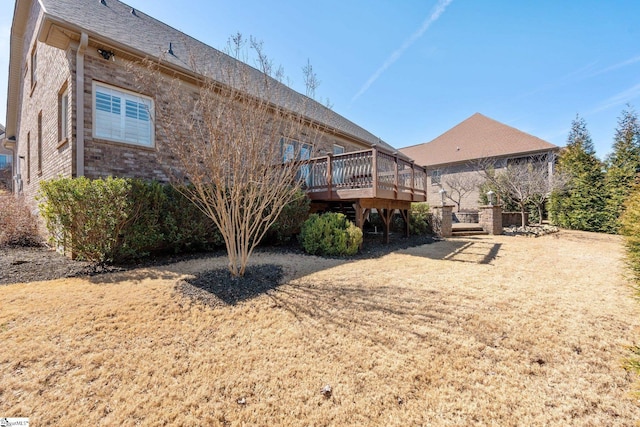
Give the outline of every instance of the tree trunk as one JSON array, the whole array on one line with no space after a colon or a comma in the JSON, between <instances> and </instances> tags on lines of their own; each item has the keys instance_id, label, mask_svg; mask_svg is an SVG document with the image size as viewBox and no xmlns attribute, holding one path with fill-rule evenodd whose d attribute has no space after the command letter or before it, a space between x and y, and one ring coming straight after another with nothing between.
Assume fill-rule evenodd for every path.
<instances>
[{"instance_id":1,"label":"tree trunk","mask_svg":"<svg viewBox=\"0 0 640 427\"><path fill-rule=\"evenodd\" d=\"M543 213L543 205L539 205L538 207L539 221L538 225L542 225L543 217L542 219Z\"/></svg>"}]
</instances>

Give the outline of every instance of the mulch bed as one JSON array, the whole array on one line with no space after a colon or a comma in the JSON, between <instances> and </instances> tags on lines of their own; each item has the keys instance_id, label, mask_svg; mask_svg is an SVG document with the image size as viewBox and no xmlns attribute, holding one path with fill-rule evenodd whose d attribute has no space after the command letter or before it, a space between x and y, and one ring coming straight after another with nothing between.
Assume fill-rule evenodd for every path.
<instances>
[{"instance_id":1,"label":"mulch bed","mask_svg":"<svg viewBox=\"0 0 640 427\"><path fill-rule=\"evenodd\" d=\"M222 250L211 252L201 252L186 254L166 254L153 256L127 264L108 265L72 260L44 246L39 247L10 247L0 248L0 284L23 283L71 277L88 276L112 272L124 271L136 268L161 266L187 260L216 256L222 256L226 253ZM398 234L391 234L389 244L383 244L381 234L369 234L365 233L363 249L357 254L347 259L362 259L377 258L398 250L435 242L437 238L430 236L413 236L406 238ZM297 242L282 246L259 247L256 252L304 253ZM263 274L271 277L271 272L267 271ZM254 286L263 286L260 282Z\"/></svg>"}]
</instances>

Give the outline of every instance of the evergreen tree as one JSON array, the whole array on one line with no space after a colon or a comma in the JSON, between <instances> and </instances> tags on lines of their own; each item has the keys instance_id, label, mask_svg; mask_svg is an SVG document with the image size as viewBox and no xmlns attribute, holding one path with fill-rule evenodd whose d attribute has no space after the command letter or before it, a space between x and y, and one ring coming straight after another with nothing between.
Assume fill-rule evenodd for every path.
<instances>
[{"instance_id":1,"label":"evergreen tree","mask_svg":"<svg viewBox=\"0 0 640 427\"><path fill-rule=\"evenodd\" d=\"M603 166L596 156L592 140L583 118L576 116L572 123L572 127L567 140L567 145L560 155L557 167L559 172L566 175L568 181L567 190L560 192L555 192L552 196L550 206L551 220L558 225L568 228L591 231L602 231L605 226L607 216L605 211L606 201Z\"/></svg>"},{"instance_id":2,"label":"evergreen tree","mask_svg":"<svg viewBox=\"0 0 640 427\"><path fill-rule=\"evenodd\" d=\"M606 207L607 217L606 232L617 233L620 226L619 219L624 210L624 204L630 193L636 177L640 169L640 125L637 115L629 105L619 119L614 139L613 152L608 156L606 164L607 168L605 181L608 197Z\"/></svg>"}]
</instances>

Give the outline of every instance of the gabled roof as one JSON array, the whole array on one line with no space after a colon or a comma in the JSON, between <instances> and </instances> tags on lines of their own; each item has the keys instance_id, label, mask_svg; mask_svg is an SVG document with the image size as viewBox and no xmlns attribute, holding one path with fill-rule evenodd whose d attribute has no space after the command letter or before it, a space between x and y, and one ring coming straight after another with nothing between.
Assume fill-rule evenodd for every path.
<instances>
[{"instance_id":1,"label":"gabled roof","mask_svg":"<svg viewBox=\"0 0 640 427\"><path fill-rule=\"evenodd\" d=\"M556 150L560 148L553 144L487 117L479 113L478 112L433 140L429 142L404 148L399 151L415 160L418 165L429 166L459 163L489 157L497 157L512 156L550 150Z\"/></svg>"},{"instance_id":2,"label":"gabled roof","mask_svg":"<svg viewBox=\"0 0 640 427\"><path fill-rule=\"evenodd\" d=\"M51 23L73 32L86 32L90 38L113 48L127 51L139 57L161 57L164 63L189 74L205 74L227 85L220 64L232 62L250 71L256 81L264 80L264 75L254 68L242 63L219 51L117 0L38 0L44 9L43 26L40 33L40 40L45 41L49 36ZM366 130L333 111L286 86L273 80L277 85L280 106L299 112L303 107L311 104L312 108L304 108L307 117L332 129L369 145L377 144L381 149L394 152L394 148ZM19 4L30 0L17 0L16 10ZM172 54L167 54L170 45Z\"/></svg>"}]
</instances>

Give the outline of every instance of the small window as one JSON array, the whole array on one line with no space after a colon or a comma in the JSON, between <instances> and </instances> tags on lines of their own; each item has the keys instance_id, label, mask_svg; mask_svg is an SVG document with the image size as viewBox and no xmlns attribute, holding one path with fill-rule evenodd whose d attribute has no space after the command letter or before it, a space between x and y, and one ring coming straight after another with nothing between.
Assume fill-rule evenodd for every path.
<instances>
[{"instance_id":1,"label":"small window","mask_svg":"<svg viewBox=\"0 0 640 427\"><path fill-rule=\"evenodd\" d=\"M295 146L293 142L283 142L282 149L282 153L283 161L284 163L289 162L294 160L295 156Z\"/></svg>"},{"instance_id":2,"label":"small window","mask_svg":"<svg viewBox=\"0 0 640 427\"><path fill-rule=\"evenodd\" d=\"M431 184L434 185L439 185L441 182L441 170L437 169L431 172Z\"/></svg>"},{"instance_id":3,"label":"small window","mask_svg":"<svg viewBox=\"0 0 640 427\"><path fill-rule=\"evenodd\" d=\"M312 147L310 144L302 143L293 140L281 139L281 150L283 162L287 162L295 160L309 160L311 157Z\"/></svg>"},{"instance_id":4,"label":"small window","mask_svg":"<svg viewBox=\"0 0 640 427\"><path fill-rule=\"evenodd\" d=\"M100 138L150 147L153 147L153 129L151 116L153 109L153 103L151 99L141 95L96 83L94 87L94 136Z\"/></svg>"},{"instance_id":5,"label":"small window","mask_svg":"<svg viewBox=\"0 0 640 427\"><path fill-rule=\"evenodd\" d=\"M37 43L36 46L35 44L31 53L30 64L30 70L31 84L32 88L34 87L37 82Z\"/></svg>"},{"instance_id":6,"label":"small window","mask_svg":"<svg viewBox=\"0 0 640 427\"><path fill-rule=\"evenodd\" d=\"M281 150L283 163L294 161L300 161L311 159L312 147L310 144L302 143L292 140L281 139ZM310 175L310 166L307 164L301 164L299 172L298 170L297 178L303 181L307 181Z\"/></svg>"},{"instance_id":7,"label":"small window","mask_svg":"<svg viewBox=\"0 0 640 427\"><path fill-rule=\"evenodd\" d=\"M69 124L69 94L66 88L59 94L59 122L58 131L59 135L58 139L60 144L66 142L69 138L69 134L68 130Z\"/></svg>"},{"instance_id":8,"label":"small window","mask_svg":"<svg viewBox=\"0 0 640 427\"><path fill-rule=\"evenodd\" d=\"M12 162L12 157L9 155L0 155L0 171L11 168Z\"/></svg>"},{"instance_id":9,"label":"small window","mask_svg":"<svg viewBox=\"0 0 640 427\"><path fill-rule=\"evenodd\" d=\"M337 144L334 144L333 147L333 155L342 154L345 152L345 147Z\"/></svg>"},{"instance_id":10,"label":"small window","mask_svg":"<svg viewBox=\"0 0 640 427\"><path fill-rule=\"evenodd\" d=\"M42 112L39 112L38 119L37 126L38 124L37 143L37 171L38 175L42 175Z\"/></svg>"}]
</instances>

